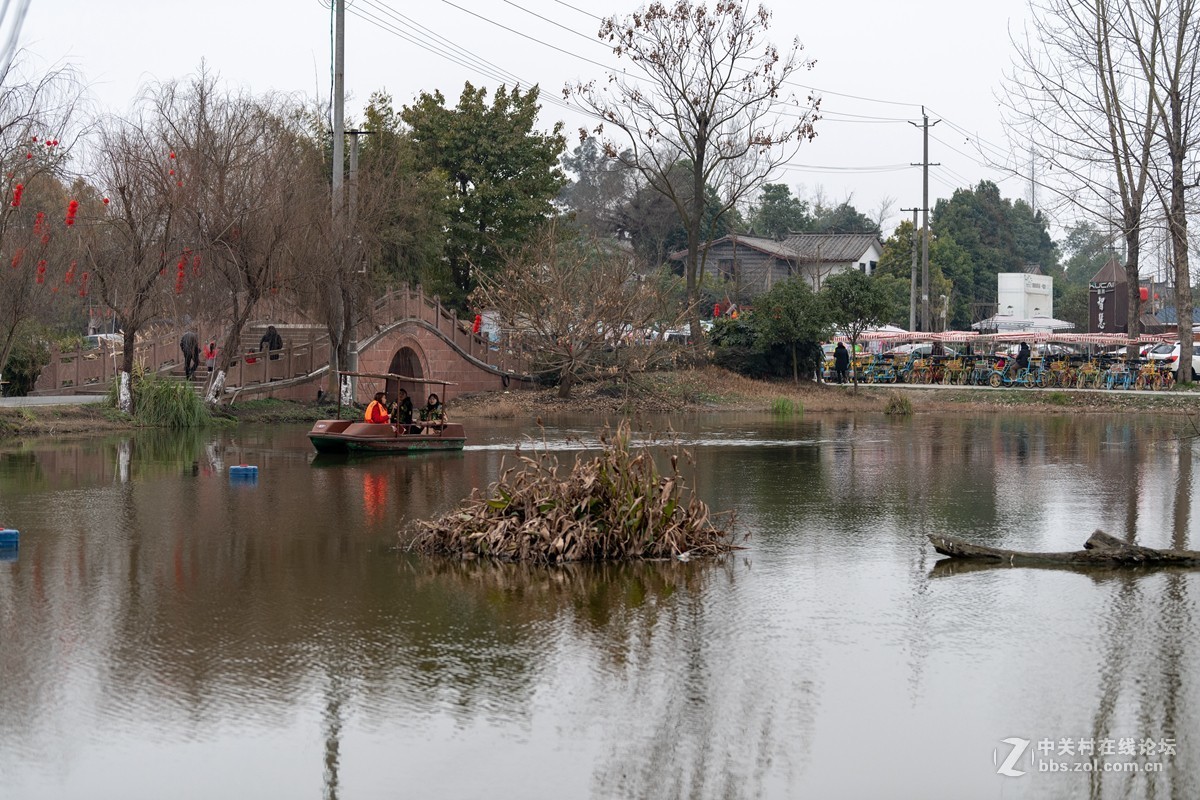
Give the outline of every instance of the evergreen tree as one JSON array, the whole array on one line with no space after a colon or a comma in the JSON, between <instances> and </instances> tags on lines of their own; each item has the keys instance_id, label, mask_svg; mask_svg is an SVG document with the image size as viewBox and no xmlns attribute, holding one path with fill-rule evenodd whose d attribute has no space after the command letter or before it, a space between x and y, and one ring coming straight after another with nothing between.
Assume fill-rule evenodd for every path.
<instances>
[{"instance_id":1,"label":"evergreen tree","mask_svg":"<svg viewBox=\"0 0 1200 800\"><path fill-rule=\"evenodd\" d=\"M441 175L451 204L444 255L457 294L450 301L461 305L474 286L473 269L491 274L499 267L499 251L515 246L555 212L552 201L567 181L558 161L566 146L559 122L549 134L533 130L539 108L537 86L526 92L501 86L488 106L486 90L467 83L455 108L447 108L440 92L421 94L414 105L404 107L399 116L409 129L416 168Z\"/></svg>"}]
</instances>

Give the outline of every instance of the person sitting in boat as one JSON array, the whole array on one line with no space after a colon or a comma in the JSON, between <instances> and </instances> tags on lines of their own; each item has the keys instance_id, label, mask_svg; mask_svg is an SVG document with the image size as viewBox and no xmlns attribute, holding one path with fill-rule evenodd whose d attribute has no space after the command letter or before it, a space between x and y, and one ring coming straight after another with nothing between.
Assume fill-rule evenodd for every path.
<instances>
[{"instance_id":1,"label":"person sitting in boat","mask_svg":"<svg viewBox=\"0 0 1200 800\"><path fill-rule=\"evenodd\" d=\"M365 421L369 423L384 424L388 423L390 418L385 406L386 400L386 393L381 391L375 394L372 402L368 405L364 415Z\"/></svg>"},{"instance_id":2,"label":"person sitting in boat","mask_svg":"<svg viewBox=\"0 0 1200 800\"><path fill-rule=\"evenodd\" d=\"M441 402L437 394L431 393L428 397L427 404L420 411L420 417L423 422L427 423L426 427L440 427L446 423L446 415L444 406Z\"/></svg>"},{"instance_id":3,"label":"person sitting in boat","mask_svg":"<svg viewBox=\"0 0 1200 800\"><path fill-rule=\"evenodd\" d=\"M405 389L399 388L397 401L393 404L391 414L399 433L416 433L420 432L419 426L413 426L414 410L412 401Z\"/></svg>"}]
</instances>

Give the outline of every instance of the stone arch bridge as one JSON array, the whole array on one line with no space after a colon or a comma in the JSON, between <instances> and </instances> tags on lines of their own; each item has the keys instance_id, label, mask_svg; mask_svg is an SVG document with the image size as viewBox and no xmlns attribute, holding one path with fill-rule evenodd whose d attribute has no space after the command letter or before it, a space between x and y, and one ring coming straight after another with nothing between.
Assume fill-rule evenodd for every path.
<instances>
[{"instance_id":1,"label":"stone arch bridge","mask_svg":"<svg viewBox=\"0 0 1200 800\"><path fill-rule=\"evenodd\" d=\"M483 336L471 333L469 324L418 289L403 288L381 297L358 329L358 373L395 374L448 382L443 400L470 393L532 386L527 362L514 353ZM270 358L249 353L234 359L227 376L226 396L229 400L270 397L310 401L329 384L329 344L327 336L309 325L273 322L284 339L284 348ZM111 354L89 352L54 354L38 381L35 394L57 394L107 390L120 359ZM183 371L177 335L139 345L137 358L149 368L162 372ZM427 386L363 378L356 382L356 402L367 403L375 391L387 391L391 398L402 384L415 401L424 402ZM260 323L248 332L256 341L266 323ZM201 331L201 340L220 338Z\"/></svg>"}]
</instances>

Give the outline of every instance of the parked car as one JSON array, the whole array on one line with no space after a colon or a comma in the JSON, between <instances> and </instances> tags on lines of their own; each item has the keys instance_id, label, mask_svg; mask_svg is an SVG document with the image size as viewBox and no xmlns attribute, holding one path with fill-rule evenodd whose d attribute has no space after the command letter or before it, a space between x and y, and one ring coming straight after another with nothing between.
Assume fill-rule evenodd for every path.
<instances>
[{"instance_id":1,"label":"parked car","mask_svg":"<svg viewBox=\"0 0 1200 800\"><path fill-rule=\"evenodd\" d=\"M1195 382L1200 374L1200 347L1194 342L1190 377L1181 375L1178 366L1181 347L1178 342L1175 343L1161 343L1149 351L1147 358L1153 361L1163 361L1169 363L1176 376L1176 382L1188 381Z\"/></svg>"}]
</instances>

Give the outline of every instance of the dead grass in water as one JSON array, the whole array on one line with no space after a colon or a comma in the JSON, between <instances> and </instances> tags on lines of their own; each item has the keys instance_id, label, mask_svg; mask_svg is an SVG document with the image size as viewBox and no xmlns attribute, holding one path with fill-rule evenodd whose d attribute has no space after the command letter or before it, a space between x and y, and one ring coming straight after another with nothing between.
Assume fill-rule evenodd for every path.
<instances>
[{"instance_id":1,"label":"dead grass in water","mask_svg":"<svg viewBox=\"0 0 1200 800\"><path fill-rule=\"evenodd\" d=\"M694 496L678 469L680 451L670 454L670 474L661 475L651 454L643 448L631 448L629 422L622 422L615 434L602 436L603 452L592 459L578 458L569 472L548 451L521 457L521 468L509 468L486 493L475 492L459 509L434 521L420 522L410 548L426 554L546 563L673 558L720 554L737 548L732 539L733 514L711 514L706 504Z\"/></svg>"}]
</instances>

